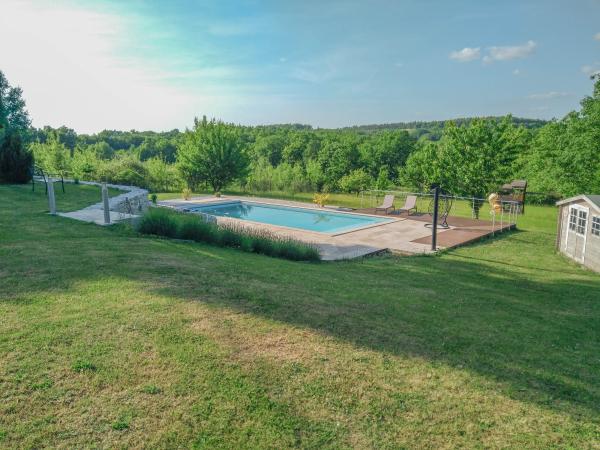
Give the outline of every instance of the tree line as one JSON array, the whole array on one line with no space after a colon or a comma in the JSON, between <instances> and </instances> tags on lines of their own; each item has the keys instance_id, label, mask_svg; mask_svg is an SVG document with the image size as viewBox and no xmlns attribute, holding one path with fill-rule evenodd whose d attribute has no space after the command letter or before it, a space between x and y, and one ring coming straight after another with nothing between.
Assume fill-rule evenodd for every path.
<instances>
[{"instance_id":1,"label":"tree line","mask_svg":"<svg viewBox=\"0 0 600 450\"><path fill-rule=\"evenodd\" d=\"M0 71L0 148L13 148L0 153L0 166L20 146L24 165L34 163L49 173L84 180L103 180L116 183L137 185L156 191L176 191L184 188L222 190L233 184L249 191L323 192L338 191L357 193L365 189L389 189L399 187L424 191L436 184L454 195L484 197L512 179L523 178L529 181L530 190L546 193L550 197L600 192L600 79L595 80L592 94L582 100L580 109L567 114L564 118L548 122L511 117L470 118L441 122L413 122L404 124L408 129L385 125L336 129L317 129L299 124L248 127L224 123L218 120L196 119L191 129L162 132L114 131L106 130L96 134L78 134L68 127L32 129L19 88L11 88Z\"/></svg>"}]
</instances>

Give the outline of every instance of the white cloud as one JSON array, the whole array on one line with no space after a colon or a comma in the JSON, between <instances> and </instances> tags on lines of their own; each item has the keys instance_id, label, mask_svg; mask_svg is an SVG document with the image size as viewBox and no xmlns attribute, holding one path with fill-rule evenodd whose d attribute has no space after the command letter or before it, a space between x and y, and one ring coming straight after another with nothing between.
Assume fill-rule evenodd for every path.
<instances>
[{"instance_id":1,"label":"white cloud","mask_svg":"<svg viewBox=\"0 0 600 450\"><path fill-rule=\"evenodd\" d=\"M581 70L585 75L590 76L599 75L600 73L600 60L589 65L585 65L581 67Z\"/></svg>"},{"instance_id":2,"label":"white cloud","mask_svg":"<svg viewBox=\"0 0 600 450\"><path fill-rule=\"evenodd\" d=\"M449 54L449 58L461 62L467 62L475 60L480 58L480 47L472 48L466 47L461 50L453 51Z\"/></svg>"},{"instance_id":3,"label":"white cloud","mask_svg":"<svg viewBox=\"0 0 600 450\"><path fill-rule=\"evenodd\" d=\"M569 94L565 92L549 91L551 92L542 93L532 94L527 97L530 99L535 99L539 100L546 99L552 99L564 97L569 95Z\"/></svg>"},{"instance_id":4,"label":"white cloud","mask_svg":"<svg viewBox=\"0 0 600 450\"><path fill-rule=\"evenodd\" d=\"M594 39L600 41L600 32L599 32L594 35Z\"/></svg>"},{"instance_id":5,"label":"white cloud","mask_svg":"<svg viewBox=\"0 0 600 450\"><path fill-rule=\"evenodd\" d=\"M488 53L484 58L484 62L489 63L496 61L504 61L516 59L521 59L529 56L536 50L537 44L531 40L522 45L512 46L493 46L488 48Z\"/></svg>"},{"instance_id":6,"label":"white cloud","mask_svg":"<svg viewBox=\"0 0 600 450\"><path fill-rule=\"evenodd\" d=\"M128 129L164 129L179 127L190 122L198 103L212 103L213 99L196 96L170 85L167 80L172 74L157 68L144 67L133 58L119 58L115 49L127 35L127 24L124 19L113 15L81 9L24 0L4 0L0 17L0 42L12 42L16 45L0 45L0 66L11 83L22 87L29 111L35 126L51 125L58 126L65 124L81 132L92 132L105 128Z\"/></svg>"},{"instance_id":7,"label":"white cloud","mask_svg":"<svg viewBox=\"0 0 600 450\"><path fill-rule=\"evenodd\" d=\"M520 75L520 70L518 69L514 69L512 73L514 73L512 74L516 76Z\"/></svg>"}]
</instances>

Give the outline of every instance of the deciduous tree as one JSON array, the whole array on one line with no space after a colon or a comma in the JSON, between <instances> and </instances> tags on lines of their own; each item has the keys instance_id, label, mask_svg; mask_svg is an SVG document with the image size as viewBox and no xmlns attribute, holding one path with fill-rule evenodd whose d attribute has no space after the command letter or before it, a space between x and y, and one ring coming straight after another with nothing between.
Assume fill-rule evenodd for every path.
<instances>
[{"instance_id":1,"label":"deciduous tree","mask_svg":"<svg viewBox=\"0 0 600 450\"><path fill-rule=\"evenodd\" d=\"M218 192L229 183L246 175L248 164L245 148L240 136L240 131L238 127L214 120L207 121L205 117L202 121L195 121L194 129L187 132L177 151L177 160L179 169L182 176L189 188L194 189L201 183L206 183L210 185L214 192Z\"/></svg>"}]
</instances>

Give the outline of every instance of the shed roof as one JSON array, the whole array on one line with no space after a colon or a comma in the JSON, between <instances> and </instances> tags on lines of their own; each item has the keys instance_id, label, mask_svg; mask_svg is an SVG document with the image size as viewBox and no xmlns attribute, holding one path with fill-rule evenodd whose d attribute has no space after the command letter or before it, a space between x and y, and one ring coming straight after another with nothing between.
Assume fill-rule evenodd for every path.
<instances>
[{"instance_id":1,"label":"shed roof","mask_svg":"<svg viewBox=\"0 0 600 450\"><path fill-rule=\"evenodd\" d=\"M600 213L600 195L587 195L584 194L572 197L557 202L556 205L559 206L581 200L584 200L592 206L596 211Z\"/></svg>"}]
</instances>

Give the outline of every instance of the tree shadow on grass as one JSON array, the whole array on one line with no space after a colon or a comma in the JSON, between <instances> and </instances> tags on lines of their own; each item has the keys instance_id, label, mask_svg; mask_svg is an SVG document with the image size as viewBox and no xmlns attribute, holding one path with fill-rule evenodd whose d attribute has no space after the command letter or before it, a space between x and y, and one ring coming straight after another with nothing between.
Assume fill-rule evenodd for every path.
<instances>
[{"instance_id":1,"label":"tree shadow on grass","mask_svg":"<svg viewBox=\"0 0 600 450\"><path fill-rule=\"evenodd\" d=\"M268 269L248 266L241 270L233 259L231 272L227 268L213 286L199 282L182 268L180 284L166 288L154 284L151 289L160 294L222 306L300 327L307 327L365 348L402 356L420 357L471 370L499 383L502 390L512 398L575 414L600 414L600 361L597 356L600 345L600 277L571 280L551 272L543 279L499 266L482 265L468 261L432 257L377 260L317 266L296 264L295 274L288 274L290 262L270 262ZM285 265L285 274L277 273Z\"/></svg>"},{"instance_id":2,"label":"tree shadow on grass","mask_svg":"<svg viewBox=\"0 0 600 450\"><path fill-rule=\"evenodd\" d=\"M206 246L155 239L142 239L118 231L70 223L69 245L59 239L36 243L20 242L20 259L34 258L43 269L44 281L34 272L28 293L50 289L67 290L78 282L114 277L140 282L147 291L168 297L228 308L300 327L306 327L364 348L395 355L421 358L472 371L498 383L498 389L512 398L576 416L597 417L600 412L600 333L600 277L584 273L580 275L517 267L507 264L478 263L473 260L455 256L398 258L394 257L373 258L360 261L322 264L297 263ZM0 267L14 283L19 283L19 268ZM47 221L51 229L59 222ZM90 233L99 240L90 239Z\"/></svg>"}]
</instances>

